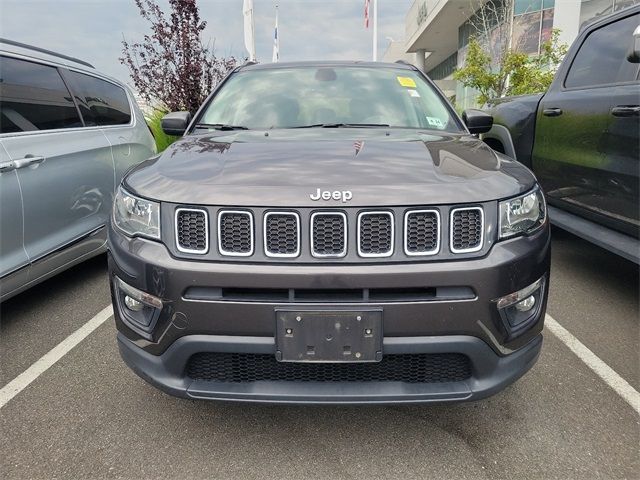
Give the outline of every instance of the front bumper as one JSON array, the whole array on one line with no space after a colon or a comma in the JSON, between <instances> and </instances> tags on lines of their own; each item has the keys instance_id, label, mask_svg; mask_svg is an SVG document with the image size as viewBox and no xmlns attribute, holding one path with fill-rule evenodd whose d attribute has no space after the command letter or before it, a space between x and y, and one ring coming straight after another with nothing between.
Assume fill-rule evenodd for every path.
<instances>
[{"instance_id":1,"label":"front bumper","mask_svg":"<svg viewBox=\"0 0 640 480\"><path fill-rule=\"evenodd\" d=\"M124 319L114 293L114 312L121 355L127 364L140 376L168 393L182 397L282 403L371 403L442 402L480 399L497 392L524 374L535 362L540 352L548 286L546 281L535 319L515 335L497 311L495 299L523 288L541 278L548 278L550 258L550 233L547 226L536 234L496 243L483 258L442 262L419 262L407 264L329 265L295 265L199 262L173 258L162 244L142 239L130 239L110 229L109 234L109 261L112 291L115 277L138 289L160 298L164 305L148 332L141 332ZM184 298L189 287L346 289L385 288L408 289L425 285L441 287L469 287L475 294L475 298L451 301L342 302L329 304L336 309L379 308L383 310L383 355L459 353L468 356L472 373L464 381L421 383L387 382L317 382L277 381L225 382L191 379L185 371L192 355L204 352L230 352L275 355L276 308L327 309L327 303L281 303L269 301L205 301Z\"/></svg>"},{"instance_id":2,"label":"front bumper","mask_svg":"<svg viewBox=\"0 0 640 480\"><path fill-rule=\"evenodd\" d=\"M433 354L455 352L463 353L469 357L473 366L472 376L468 380L457 382L412 384L400 382L293 382L289 381L237 383L192 380L184 375L186 364L191 355L203 352L248 352L275 355L276 346L273 338L190 335L180 338L161 355L157 356L147 353L119 333L117 338L120 353L126 364L140 377L169 394L180 397L200 399L294 404L298 403L319 404L358 404L437 403L478 400L493 395L518 379L535 364L542 346L542 334L538 335L520 350L502 358L494 352L480 339L470 336L406 337L384 338L384 354L413 354L426 353Z\"/></svg>"}]
</instances>

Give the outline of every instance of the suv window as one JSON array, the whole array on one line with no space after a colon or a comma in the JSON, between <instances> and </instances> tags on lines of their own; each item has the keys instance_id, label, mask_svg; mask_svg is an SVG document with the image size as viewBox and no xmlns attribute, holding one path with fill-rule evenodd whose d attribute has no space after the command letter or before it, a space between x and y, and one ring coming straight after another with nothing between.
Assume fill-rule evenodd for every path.
<instances>
[{"instance_id":1,"label":"suv window","mask_svg":"<svg viewBox=\"0 0 640 480\"><path fill-rule=\"evenodd\" d=\"M626 61L627 52L631 44L633 31L637 28L640 22L640 15L637 14L604 26L590 33L581 46L571 66L565 81L565 87L572 88L613 84L621 82L632 81L636 78L637 65Z\"/></svg>"},{"instance_id":2,"label":"suv window","mask_svg":"<svg viewBox=\"0 0 640 480\"><path fill-rule=\"evenodd\" d=\"M0 133L8 133L78 127L82 127L82 122L69 92L56 68L13 58L0 56Z\"/></svg>"},{"instance_id":3,"label":"suv window","mask_svg":"<svg viewBox=\"0 0 640 480\"><path fill-rule=\"evenodd\" d=\"M271 128L292 128L334 123L357 124L385 124L392 127L419 128L460 132L462 128L445 102L433 87L417 72L407 69L358 67L350 66L327 66L315 67L302 66L246 70L233 74L211 101L198 121L202 124L226 124L254 129Z\"/></svg>"},{"instance_id":4,"label":"suv window","mask_svg":"<svg viewBox=\"0 0 640 480\"><path fill-rule=\"evenodd\" d=\"M124 89L114 84L92 76L72 71L67 71L64 78L68 78L85 122L86 126L103 126L128 124L131 119L131 112L127 96Z\"/></svg>"}]
</instances>

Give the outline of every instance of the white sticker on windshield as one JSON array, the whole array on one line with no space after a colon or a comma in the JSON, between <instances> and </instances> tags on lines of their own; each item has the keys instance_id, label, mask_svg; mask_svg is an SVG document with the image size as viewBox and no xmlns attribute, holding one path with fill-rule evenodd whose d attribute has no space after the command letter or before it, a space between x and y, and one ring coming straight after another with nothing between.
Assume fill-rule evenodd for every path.
<instances>
[{"instance_id":1,"label":"white sticker on windshield","mask_svg":"<svg viewBox=\"0 0 640 480\"><path fill-rule=\"evenodd\" d=\"M408 91L410 95L410 96L415 97L420 97L419 91L418 93L417 90L410 89Z\"/></svg>"},{"instance_id":2,"label":"white sticker on windshield","mask_svg":"<svg viewBox=\"0 0 640 480\"><path fill-rule=\"evenodd\" d=\"M429 126L432 126L440 128L444 128L444 125L441 119L434 117L426 116Z\"/></svg>"}]
</instances>

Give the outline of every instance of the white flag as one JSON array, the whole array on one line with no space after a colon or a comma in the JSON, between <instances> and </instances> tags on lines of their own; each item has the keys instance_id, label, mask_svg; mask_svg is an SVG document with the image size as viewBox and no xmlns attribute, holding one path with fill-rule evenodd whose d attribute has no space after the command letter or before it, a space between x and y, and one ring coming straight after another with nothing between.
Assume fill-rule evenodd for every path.
<instances>
[{"instance_id":1,"label":"white flag","mask_svg":"<svg viewBox=\"0 0 640 480\"><path fill-rule=\"evenodd\" d=\"M272 62L277 63L279 59L279 44L278 21L278 9L276 5L275 29L274 32L274 42L273 47Z\"/></svg>"},{"instance_id":2,"label":"white flag","mask_svg":"<svg viewBox=\"0 0 640 480\"><path fill-rule=\"evenodd\" d=\"M244 0L243 5L244 27L244 36L245 46L248 52L250 61L256 61L255 48L254 30L253 7L253 0Z\"/></svg>"}]
</instances>

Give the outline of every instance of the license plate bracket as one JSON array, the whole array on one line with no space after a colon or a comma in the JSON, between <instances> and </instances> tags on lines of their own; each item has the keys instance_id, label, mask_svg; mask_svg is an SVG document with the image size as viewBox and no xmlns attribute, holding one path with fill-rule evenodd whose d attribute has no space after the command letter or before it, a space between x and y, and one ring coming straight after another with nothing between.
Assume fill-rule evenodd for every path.
<instances>
[{"instance_id":1,"label":"license plate bracket","mask_svg":"<svg viewBox=\"0 0 640 480\"><path fill-rule=\"evenodd\" d=\"M276 309L276 360L284 362L375 362L382 360L383 318L382 309L354 310L292 310Z\"/></svg>"}]
</instances>

